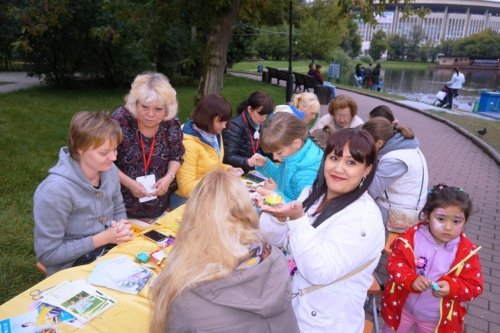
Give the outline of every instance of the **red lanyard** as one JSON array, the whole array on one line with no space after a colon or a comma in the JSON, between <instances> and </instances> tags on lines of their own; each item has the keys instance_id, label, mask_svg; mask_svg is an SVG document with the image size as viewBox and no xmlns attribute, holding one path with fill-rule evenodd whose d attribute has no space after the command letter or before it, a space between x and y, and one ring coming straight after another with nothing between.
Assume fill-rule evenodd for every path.
<instances>
[{"instance_id":1,"label":"red lanyard","mask_svg":"<svg viewBox=\"0 0 500 333\"><path fill-rule=\"evenodd\" d=\"M155 133L152 140L149 153L147 159L146 158L146 154L144 146L143 137L142 132L141 134L139 129L140 139L140 141L143 159L144 170L144 174L147 175L147 171L149 167L153 154L155 146L156 140L156 131Z\"/></svg>"},{"instance_id":2,"label":"red lanyard","mask_svg":"<svg viewBox=\"0 0 500 333\"><path fill-rule=\"evenodd\" d=\"M247 120L246 117L245 111L243 111L242 116L245 123L247 127L252 149L253 154L257 153L258 147L259 149L259 139L256 139L256 141L254 141L253 135L251 132L251 130Z\"/></svg>"}]
</instances>

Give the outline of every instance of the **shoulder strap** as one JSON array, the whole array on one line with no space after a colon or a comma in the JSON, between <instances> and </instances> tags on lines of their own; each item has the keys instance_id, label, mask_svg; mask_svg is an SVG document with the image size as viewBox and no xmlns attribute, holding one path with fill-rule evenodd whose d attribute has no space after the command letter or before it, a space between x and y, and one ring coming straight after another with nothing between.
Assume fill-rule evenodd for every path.
<instances>
[{"instance_id":1,"label":"shoulder strap","mask_svg":"<svg viewBox=\"0 0 500 333\"><path fill-rule=\"evenodd\" d=\"M356 269L350 272L338 279L328 284L324 285L312 285L308 287L300 289L296 292L292 294L292 298L298 296L302 296L311 292L315 291L324 287L329 286L341 281L345 280L354 276L362 271L375 261L375 257Z\"/></svg>"}]
</instances>

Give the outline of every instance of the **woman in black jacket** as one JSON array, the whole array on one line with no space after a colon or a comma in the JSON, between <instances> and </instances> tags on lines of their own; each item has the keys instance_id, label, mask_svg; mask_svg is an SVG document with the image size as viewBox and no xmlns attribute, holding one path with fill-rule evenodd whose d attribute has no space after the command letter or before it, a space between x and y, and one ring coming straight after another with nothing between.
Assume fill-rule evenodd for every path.
<instances>
[{"instance_id":1,"label":"woman in black jacket","mask_svg":"<svg viewBox=\"0 0 500 333\"><path fill-rule=\"evenodd\" d=\"M260 127L267 117L273 110L274 106L272 99L268 94L260 91L255 91L244 101L240 104L237 110L238 115L231 120L231 126L223 131L224 151L224 163L237 167L242 168L246 173L255 167L249 161L250 157L260 151L259 133Z\"/></svg>"}]
</instances>

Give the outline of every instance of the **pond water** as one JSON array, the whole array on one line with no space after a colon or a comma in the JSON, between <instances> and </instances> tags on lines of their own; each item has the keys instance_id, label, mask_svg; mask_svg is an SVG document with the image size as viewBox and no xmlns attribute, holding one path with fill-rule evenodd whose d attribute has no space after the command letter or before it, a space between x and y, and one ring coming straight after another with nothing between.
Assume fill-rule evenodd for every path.
<instances>
[{"instance_id":1,"label":"pond water","mask_svg":"<svg viewBox=\"0 0 500 333\"><path fill-rule=\"evenodd\" d=\"M402 96L410 100L431 104L436 100L435 95L443 87L445 83L451 79L452 69L433 68L425 69L390 69L382 70L382 76L384 80L384 92ZM489 91L500 91L500 71L488 70L464 69L463 71L466 81L463 89L459 91L459 96L453 99L454 104L459 110L468 111L472 111L474 102L479 100L481 90L485 89Z\"/></svg>"}]
</instances>

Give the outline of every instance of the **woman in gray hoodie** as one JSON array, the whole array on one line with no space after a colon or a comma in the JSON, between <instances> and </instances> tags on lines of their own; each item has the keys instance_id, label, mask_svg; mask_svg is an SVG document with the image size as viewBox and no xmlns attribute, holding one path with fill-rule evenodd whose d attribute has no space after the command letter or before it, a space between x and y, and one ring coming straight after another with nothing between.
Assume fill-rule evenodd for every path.
<instances>
[{"instance_id":1,"label":"woman in gray hoodie","mask_svg":"<svg viewBox=\"0 0 500 333\"><path fill-rule=\"evenodd\" d=\"M115 245L132 239L133 234L127 221L123 220L126 216L121 193L117 167L113 164L117 155L117 147L122 138L122 132L117 122L104 112L79 112L73 116L70 126L67 147L61 148L58 163L50 169L47 177L38 187L34 195L34 247L38 261L45 265L48 275L68 267L89 263L106 252Z\"/></svg>"}]
</instances>

